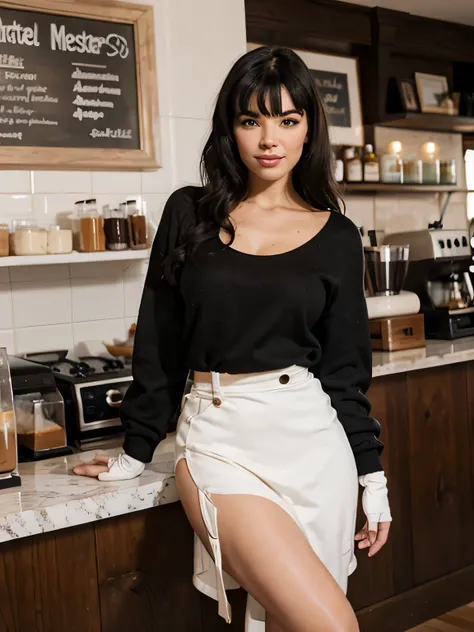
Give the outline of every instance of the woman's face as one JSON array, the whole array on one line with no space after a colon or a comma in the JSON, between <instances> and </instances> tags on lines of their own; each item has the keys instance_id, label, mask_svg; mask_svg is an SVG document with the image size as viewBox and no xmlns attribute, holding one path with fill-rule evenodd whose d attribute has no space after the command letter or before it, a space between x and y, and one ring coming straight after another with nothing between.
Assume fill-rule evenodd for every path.
<instances>
[{"instance_id":1,"label":"woman's face","mask_svg":"<svg viewBox=\"0 0 474 632\"><path fill-rule=\"evenodd\" d=\"M297 112L287 89L282 87L281 91L282 111L282 117L265 117L258 110L256 98L252 98L249 105L250 113L238 115L234 122L234 134L241 158L249 171L265 181L276 181L289 174L298 162L302 154L304 143L308 135L308 126L306 112ZM270 110L269 103L266 103L268 110Z\"/></svg>"}]
</instances>

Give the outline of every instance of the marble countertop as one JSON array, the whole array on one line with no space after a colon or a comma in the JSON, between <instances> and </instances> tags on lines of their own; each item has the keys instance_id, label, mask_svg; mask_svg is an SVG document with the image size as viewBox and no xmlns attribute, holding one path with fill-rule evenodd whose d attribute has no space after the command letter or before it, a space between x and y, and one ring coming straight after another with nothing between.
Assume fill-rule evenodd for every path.
<instances>
[{"instance_id":1,"label":"marble countertop","mask_svg":"<svg viewBox=\"0 0 474 632\"><path fill-rule=\"evenodd\" d=\"M474 360L474 335L454 341L428 340L424 348L406 350L391 352L373 351L373 378L387 375L409 371L429 368Z\"/></svg>"},{"instance_id":2,"label":"marble countertop","mask_svg":"<svg viewBox=\"0 0 474 632\"><path fill-rule=\"evenodd\" d=\"M97 450L31 463L20 464L19 471L22 481L21 487L0 491L0 543L142 510L179 500L175 484L174 471L174 435L169 435L158 447L152 461L141 476L129 481L108 483L72 474L72 467L81 462L90 460L99 454L116 455L121 449Z\"/></svg>"}]
</instances>

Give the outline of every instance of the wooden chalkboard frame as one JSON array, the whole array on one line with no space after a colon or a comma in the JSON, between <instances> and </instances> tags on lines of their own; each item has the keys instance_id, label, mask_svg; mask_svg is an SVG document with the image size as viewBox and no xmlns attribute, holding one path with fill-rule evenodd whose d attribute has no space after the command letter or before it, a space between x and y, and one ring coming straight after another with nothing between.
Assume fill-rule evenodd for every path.
<instances>
[{"instance_id":1,"label":"wooden chalkboard frame","mask_svg":"<svg viewBox=\"0 0 474 632\"><path fill-rule=\"evenodd\" d=\"M0 0L0 8L6 8L63 15L69 17L96 19L133 25L135 40L138 105L140 140L140 149L28 147L0 147L0 169L109 170L154 170L161 166L159 162L160 146L159 142L158 109L154 18L153 6L128 3L116 0L33 0L34 4L28 3L24 0Z\"/></svg>"}]
</instances>

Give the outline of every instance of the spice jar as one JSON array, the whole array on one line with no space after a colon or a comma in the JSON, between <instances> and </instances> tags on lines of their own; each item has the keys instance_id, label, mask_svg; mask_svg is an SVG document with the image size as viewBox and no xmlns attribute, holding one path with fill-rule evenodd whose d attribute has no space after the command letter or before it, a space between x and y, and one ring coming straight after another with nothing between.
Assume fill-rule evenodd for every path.
<instances>
[{"instance_id":1,"label":"spice jar","mask_svg":"<svg viewBox=\"0 0 474 632\"><path fill-rule=\"evenodd\" d=\"M402 161L403 165L403 184L421 184L423 181L423 164L421 160L415 159L406 159Z\"/></svg>"},{"instance_id":2,"label":"spice jar","mask_svg":"<svg viewBox=\"0 0 474 632\"><path fill-rule=\"evenodd\" d=\"M456 163L455 159L451 159L453 160L440 161L440 184L456 185Z\"/></svg>"},{"instance_id":3,"label":"spice jar","mask_svg":"<svg viewBox=\"0 0 474 632\"><path fill-rule=\"evenodd\" d=\"M84 217L86 208L86 203L83 199L82 201L77 201L74 206L74 210L71 216L72 240L73 244L73 248L76 252L80 250L80 221L81 217Z\"/></svg>"},{"instance_id":4,"label":"spice jar","mask_svg":"<svg viewBox=\"0 0 474 632\"><path fill-rule=\"evenodd\" d=\"M125 208L111 209L107 206L103 208L104 223L104 227L107 249L115 251L124 250L128 248L127 229L127 214Z\"/></svg>"},{"instance_id":5,"label":"spice jar","mask_svg":"<svg viewBox=\"0 0 474 632\"><path fill-rule=\"evenodd\" d=\"M128 242L131 248L135 250L140 249L147 249L147 221L145 209L138 209L135 199L126 202L128 225Z\"/></svg>"},{"instance_id":6,"label":"spice jar","mask_svg":"<svg viewBox=\"0 0 474 632\"><path fill-rule=\"evenodd\" d=\"M68 229L63 229L59 226L50 226L47 231L47 254L67 254L72 252L73 239L72 238L72 231Z\"/></svg>"},{"instance_id":7,"label":"spice jar","mask_svg":"<svg viewBox=\"0 0 474 632\"><path fill-rule=\"evenodd\" d=\"M429 158L423 161L423 184L440 184L440 163L439 159Z\"/></svg>"},{"instance_id":8,"label":"spice jar","mask_svg":"<svg viewBox=\"0 0 474 632\"><path fill-rule=\"evenodd\" d=\"M84 216L80 218L80 250L83 252L100 252L106 250L105 243L104 222L103 217L99 214L92 201L87 201L88 207L85 211Z\"/></svg>"},{"instance_id":9,"label":"spice jar","mask_svg":"<svg viewBox=\"0 0 474 632\"><path fill-rule=\"evenodd\" d=\"M0 224L0 257L9 256L9 250L10 252L9 243L9 228L8 224Z\"/></svg>"},{"instance_id":10,"label":"spice jar","mask_svg":"<svg viewBox=\"0 0 474 632\"><path fill-rule=\"evenodd\" d=\"M47 232L44 228L40 228L37 224L28 220L21 220L15 227L13 235L13 246L14 254L21 256L44 255L47 253Z\"/></svg>"}]
</instances>

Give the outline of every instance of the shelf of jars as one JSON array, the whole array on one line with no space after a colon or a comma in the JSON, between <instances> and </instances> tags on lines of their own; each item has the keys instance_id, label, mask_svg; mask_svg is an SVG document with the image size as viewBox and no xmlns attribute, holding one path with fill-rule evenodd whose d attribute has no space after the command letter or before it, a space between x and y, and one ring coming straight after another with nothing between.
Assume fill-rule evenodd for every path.
<instances>
[{"instance_id":1,"label":"shelf of jars","mask_svg":"<svg viewBox=\"0 0 474 632\"><path fill-rule=\"evenodd\" d=\"M376 183L366 182L360 183L341 183L341 187L345 193L468 193L467 189L463 189L456 185L428 184L395 184L379 182Z\"/></svg>"},{"instance_id":2,"label":"shelf of jars","mask_svg":"<svg viewBox=\"0 0 474 632\"><path fill-rule=\"evenodd\" d=\"M74 252L66 254L19 255L0 257L0 267L10 267L40 265L107 262L108 261L123 261L148 259L150 255L150 250L148 249L134 250L91 252Z\"/></svg>"}]
</instances>

